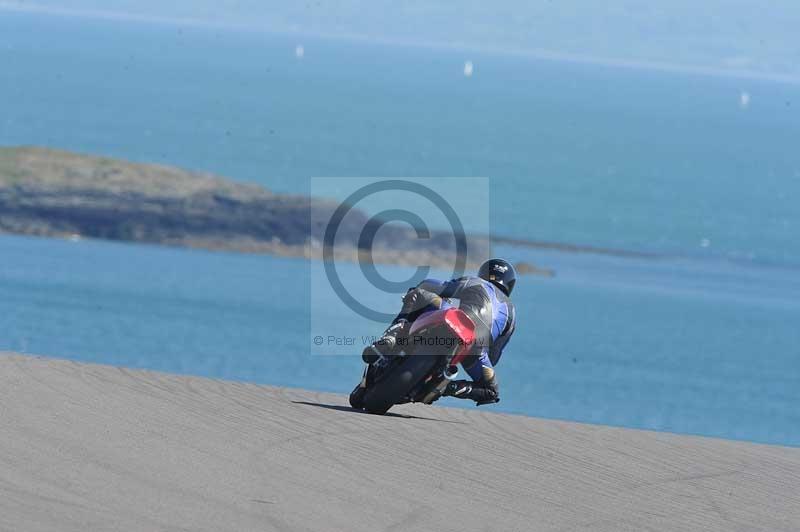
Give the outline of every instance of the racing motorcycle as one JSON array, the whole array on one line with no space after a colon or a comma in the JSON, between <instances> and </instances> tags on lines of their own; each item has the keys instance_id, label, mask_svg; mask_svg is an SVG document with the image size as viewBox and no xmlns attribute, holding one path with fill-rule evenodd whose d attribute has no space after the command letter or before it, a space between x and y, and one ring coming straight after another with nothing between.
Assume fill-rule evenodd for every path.
<instances>
[{"instance_id":1,"label":"racing motorcycle","mask_svg":"<svg viewBox=\"0 0 800 532\"><path fill-rule=\"evenodd\" d=\"M353 408L365 410L370 413L384 415L393 405L413 402L431 404L442 396L450 380L455 379L458 373L457 365L468 355L474 342L475 324L463 311L455 307L426 312L414 321L401 353L390 357L381 363L367 366L360 382L350 395L349 400Z\"/></svg>"}]
</instances>

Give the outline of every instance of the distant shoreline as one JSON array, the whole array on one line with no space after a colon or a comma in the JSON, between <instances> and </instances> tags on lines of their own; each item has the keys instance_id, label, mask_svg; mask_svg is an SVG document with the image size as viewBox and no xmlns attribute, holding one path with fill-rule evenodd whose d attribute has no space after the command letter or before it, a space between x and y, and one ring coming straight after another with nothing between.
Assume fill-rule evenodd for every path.
<instances>
[{"instance_id":1,"label":"distant shoreline","mask_svg":"<svg viewBox=\"0 0 800 532\"><path fill-rule=\"evenodd\" d=\"M558 252L602 255L622 257L627 258L644 258L651 259L663 257L661 254L592 246L563 243L538 240L532 240L498 236L492 236L491 239L492 244L500 244L546 250L559 251Z\"/></svg>"},{"instance_id":2,"label":"distant shoreline","mask_svg":"<svg viewBox=\"0 0 800 532\"><path fill-rule=\"evenodd\" d=\"M61 238L90 238L235 252L272 254L276 256L322 259L325 228L339 204L332 200L277 194L257 185L236 183L213 175L197 173L162 165L136 163L39 147L0 147L0 233ZM360 249L359 239L368 219L363 212L353 209L341 222L332 256L337 260L356 262L370 260L376 263L448 268L455 264L456 248L451 235L433 232L429 239L419 239L412 229L389 225L377 233L370 249ZM468 236L466 267L472 269L489 253L489 238ZM552 276L555 272L526 263L519 265L524 273Z\"/></svg>"},{"instance_id":3,"label":"distant shoreline","mask_svg":"<svg viewBox=\"0 0 800 532\"><path fill-rule=\"evenodd\" d=\"M312 259L321 259L324 228L339 203L332 200L295 195L275 194L258 185L238 183L216 176L163 165L137 163L40 147L0 147L0 233L61 238L90 238ZM370 259L377 263L447 267L454 263L455 251L451 235L433 233L432 239L418 239L411 229L396 227L375 240ZM469 249L478 251L467 259L467 267L474 268L495 244L561 252L613 256L625 258L660 258L659 254L609 248L491 235L469 235ZM354 208L337 234L336 259L353 262L363 260L367 251L358 247L358 241L367 219L364 213ZM520 263L521 273L553 276L556 272L527 263Z\"/></svg>"}]
</instances>

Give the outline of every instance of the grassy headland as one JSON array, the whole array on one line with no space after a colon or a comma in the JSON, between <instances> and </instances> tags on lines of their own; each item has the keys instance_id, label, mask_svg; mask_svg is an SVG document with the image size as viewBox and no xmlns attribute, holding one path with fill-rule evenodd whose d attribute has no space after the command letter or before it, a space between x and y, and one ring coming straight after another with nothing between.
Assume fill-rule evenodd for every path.
<instances>
[{"instance_id":1,"label":"grassy headland","mask_svg":"<svg viewBox=\"0 0 800 532\"><path fill-rule=\"evenodd\" d=\"M258 185L237 183L209 174L193 172L162 165L136 163L37 147L0 147L0 232L51 237L83 237L232 251L312 258L321 258L324 231L338 202L304 196L276 194ZM411 228L389 224L377 232L371 252L375 262L382 263L449 267L454 263L455 243L451 234L433 232L430 239L419 239ZM358 247L359 237L369 218L361 211L353 209L344 219L337 233L335 253L338 260L356 260L365 250ZM489 240L485 237L469 237L470 268L488 252ZM549 273L534 268L533 273Z\"/></svg>"}]
</instances>

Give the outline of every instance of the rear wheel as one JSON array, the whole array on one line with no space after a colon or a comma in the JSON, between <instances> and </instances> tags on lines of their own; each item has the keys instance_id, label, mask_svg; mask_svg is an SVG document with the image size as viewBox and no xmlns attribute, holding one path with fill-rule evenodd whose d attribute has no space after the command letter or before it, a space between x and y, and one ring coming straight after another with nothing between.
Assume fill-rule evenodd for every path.
<instances>
[{"instance_id":1,"label":"rear wheel","mask_svg":"<svg viewBox=\"0 0 800 532\"><path fill-rule=\"evenodd\" d=\"M373 414L383 415L394 405L401 401L430 371L437 362L437 356L419 355L410 355L405 358L402 363L393 369L378 382L371 386L363 398L363 408Z\"/></svg>"},{"instance_id":2,"label":"rear wheel","mask_svg":"<svg viewBox=\"0 0 800 532\"><path fill-rule=\"evenodd\" d=\"M360 410L364 408L364 397L366 393L367 389L362 387L359 383L351 393L349 397L349 402L352 408Z\"/></svg>"},{"instance_id":3,"label":"rear wheel","mask_svg":"<svg viewBox=\"0 0 800 532\"><path fill-rule=\"evenodd\" d=\"M361 381L356 386L350 394L349 398L349 402L352 408L360 410L364 409L364 397L367 391L369 383L374 379L374 367L370 365L367 365L364 370Z\"/></svg>"}]
</instances>

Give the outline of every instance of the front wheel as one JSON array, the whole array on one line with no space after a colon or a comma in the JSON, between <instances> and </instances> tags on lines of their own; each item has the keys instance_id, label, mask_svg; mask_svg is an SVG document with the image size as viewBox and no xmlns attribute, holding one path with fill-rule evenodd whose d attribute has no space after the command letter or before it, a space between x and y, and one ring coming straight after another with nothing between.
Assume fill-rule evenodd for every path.
<instances>
[{"instance_id":1,"label":"front wheel","mask_svg":"<svg viewBox=\"0 0 800 532\"><path fill-rule=\"evenodd\" d=\"M401 401L431 370L437 362L438 357L426 355L409 355L403 362L369 388L363 399L363 408L370 413L374 414L383 415L394 405Z\"/></svg>"}]
</instances>

